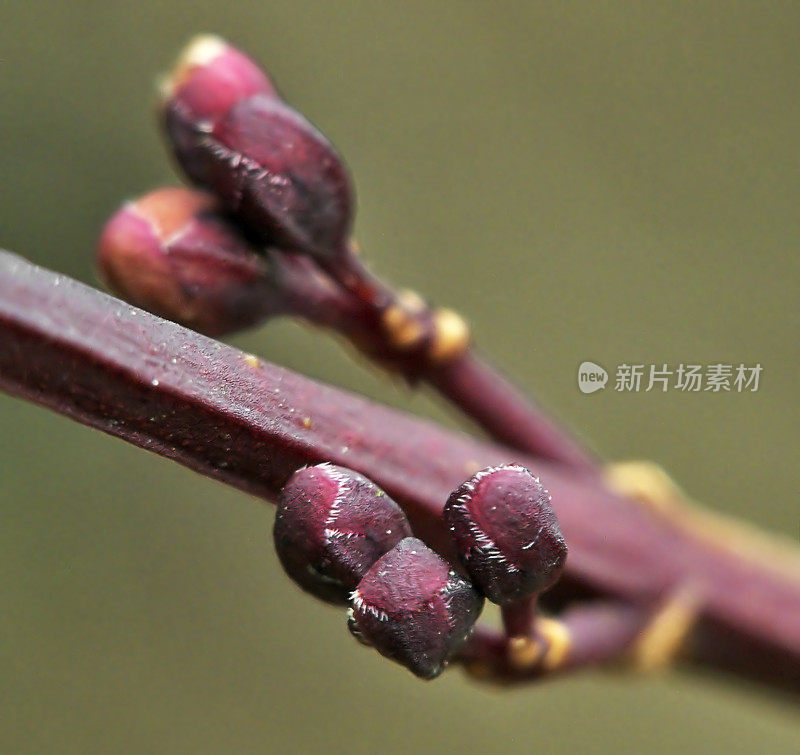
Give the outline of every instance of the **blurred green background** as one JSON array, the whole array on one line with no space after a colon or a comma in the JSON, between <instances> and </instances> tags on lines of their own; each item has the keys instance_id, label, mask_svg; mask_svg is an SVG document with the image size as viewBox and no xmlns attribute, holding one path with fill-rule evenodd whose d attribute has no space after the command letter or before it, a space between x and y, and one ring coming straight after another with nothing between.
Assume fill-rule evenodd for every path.
<instances>
[{"instance_id":1,"label":"blurred green background","mask_svg":"<svg viewBox=\"0 0 800 755\"><path fill-rule=\"evenodd\" d=\"M123 199L175 179L151 119L155 79L191 35L206 30L222 34L263 60L290 99L331 137L349 161L359 191L358 237L379 272L466 312L485 351L611 458L657 458L695 497L797 540L800 521L797 499L798 234L800 3L712 2L382 2L56 1L0 3L0 246L92 283L92 249L99 226ZM360 647L347 636L342 615L301 595L280 572L269 540L273 509L173 464L18 401L0 396L0 750L12 753L429 752L795 752L800 735L796 711L786 701L705 677L675 674L647 680L590 674L507 692L476 687L455 671L428 685ZM579 394L575 368L587 358L613 369L618 363L762 363L762 385L756 394ZM452 424L457 421L430 397L411 394L352 361L324 336L278 322L235 342L274 361Z\"/></svg>"}]
</instances>

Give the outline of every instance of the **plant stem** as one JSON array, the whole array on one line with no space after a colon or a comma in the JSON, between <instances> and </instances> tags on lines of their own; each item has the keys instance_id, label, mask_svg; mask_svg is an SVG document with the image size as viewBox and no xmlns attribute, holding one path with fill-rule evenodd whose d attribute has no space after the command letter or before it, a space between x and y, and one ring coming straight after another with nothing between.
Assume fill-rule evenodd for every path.
<instances>
[{"instance_id":1,"label":"plant stem","mask_svg":"<svg viewBox=\"0 0 800 755\"><path fill-rule=\"evenodd\" d=\"M352 249L346 249L325 267L325 274L339 286L339 303L331 303L334 294L327 290L325 304L312 308L323 315L314 322L331 327L350 339L365 353L391 371L401 374L411 382L425 381L498 442L521 451L588 472L598 472L598 463L574 438L496 369L468 347L452 359L440 361L430 358L427 340L435 335L435 312L421 302L418 310L409 310L398 293L371 273ZM406 311L408 319L416 322L421 341L402 349L391 343L383 323L383 316L391 306ZM313 303L313 297L305 295L303 301ZM309 274L314 265L303 259L308 266Z\"/></svg>"},{"instance_id":2,"label":"plant stem","mask_svg":"<svg viewBox=\"0 0 800 755\"><path fill-rule=\"evenodd\" d=\"M565 610L558 620L539 619L548 630L535 632L538 639L531 647L531 656L529 661L510 652L509 639L506 635L478 626L457 658L473 676L500 684L511 684L580 669L617 662L625 655L648 624L649 612L642 607L608 601L593 601ZM554 639L558 635L561 647L555 647Z\"/></svg>"},{"instance_id":3,"label":"plant stem","mask_svg":"<svg viewBox=\"0 0 800 755\"><path fill-rule=\"evenodd\" d=\"M528 637L531 635L537 608L537 600L535 596L533 597L526 597L516 602L501 606L501 613L505 634L509 637Z\"/></svg>"},{"instance_id":4,"label":"plant stem","mask_svg":"<svg viewBox=\"0 0 800 755\"><path fill-rule=\"evenodd\" d=\"M431 385L474 420L497 441L513 448L533 454L549 461L560 462L572 468L591 472L597 470L597 462L572 438L516 387L470 348L464 354L452 361L429 369L424 375Z\"/></svg>"},{"instance_id":5,"label":"plant stem","mask_svg":"<svg viewBox=\"0 0 800 755\"><path fill-rule=\"evenodd\" d=\"M449 492L481 467L518 462L540 476L550 491L570 552L564 578L542 598L558 602L576 593L610 597L633 606L649 606L690 585L698 600L687 647L692 660L792 689L800 689L800 554L780 540L677 502L667 507L651 507L613 492L596 476L578 475L563 466L481 442L282 369L128 305L80 283L35 266L14 255L0 252L0 388L267 499L274 496L295 469L304 464L326 461L351 467L377 482L406 509L416 533L447 556L453 554L440 514Z\"/></svg>"}]
</instances>

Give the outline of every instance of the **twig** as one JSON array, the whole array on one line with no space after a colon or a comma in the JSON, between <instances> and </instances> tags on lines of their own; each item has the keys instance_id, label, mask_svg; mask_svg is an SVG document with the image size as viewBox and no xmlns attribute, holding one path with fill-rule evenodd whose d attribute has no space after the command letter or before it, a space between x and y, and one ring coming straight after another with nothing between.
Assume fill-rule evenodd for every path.
<instances>
[{"instance_id":1,"label":"twig","mask_svg":"<svg viewBox=\"0 0 800 755\"><path fill-rule=\"evenodd\" d=\"M641 610L666 600L671 606L641 639L641 657L649 666L662 649L681 646L692 660L796 691L800 686L800 558L797 551L752 529L691 508L676 499L654 507L615 493L597 479L458 434L303 377L151 315L79 283L37 267L10 253L0 253L0 388L182 463L204 474L266 498L272 498L293 471L303 464L330 461L360 471L388 491L407 511L417 534L442 552L449 552L440 513L449 491L481 467L518 461L546 480L570 550L565 578L543 597L548 606L567 604L575 595L604 596Z\"/></svg>"}]
</instances>

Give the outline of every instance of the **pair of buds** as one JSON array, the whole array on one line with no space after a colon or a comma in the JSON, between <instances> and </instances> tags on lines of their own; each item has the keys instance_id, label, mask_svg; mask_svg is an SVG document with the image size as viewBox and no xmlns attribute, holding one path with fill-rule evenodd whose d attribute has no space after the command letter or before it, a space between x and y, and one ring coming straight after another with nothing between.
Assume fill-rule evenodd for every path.
<instances>
[{"instance_id":1,"label":"pair of buds","mask_svg":"<svg viewBox=\"0 0 800 755\"><path fill-rule=\"evenodd\" d=\"M437 677L466 641L482 609L484 597L505 606L537 595L557 581L568 552L550 504L550 497L537 478L518 465L486 468L454 490L443 509L465 575L415 537L401 508L375 484L350 469L324 464L296 471L281 493L274 529L274 540L280 561L291 578L306 591L327 602L350 605L348 627L357 638L426 679Z\"/></svg>"},{"instance_id":2,"label":"pair of buds","mask_svg":"<svg viewBox=\"0 0 800 755\"><path fill-rule=\"evenodd\" d=\"M216 337L254 325L275 314L310 315L307 300L318 301L325 298L326 288L319 275L298 268L308 259L330 265L335 258L351 254L347 244L352 218L352 190L343 162L326 139L302 116L282 102L269 78L249 57L215 37L204 36L191 43L162 87L161 120L173 155L196 189L162 188L124 206L108 223L97 246L100 272L113 289L133 303Z\"/></svg>"},{"instance_id":3,"label":"pair of buds","mask_svg":"<svg viewBox=\"0 0 800 755\"><path fill-rule=\"evenodd\" d=\"M160 189L124 206L108 223L98 245L98 266L105 281L128 301L212 336L220 336L255 325L275 315L291 315L340 331L362 351L411 378L417 360L442 361L462 353L470 337L464 321L445 310L432 310L419 299L404 299L368 273L349 238L354 210L353 190L344 163L327 139L299 114L281 100L269 78L250 58L215 37L202 37L191 44L164 85L160 114L167 142L193 189Z\"/></svg>"}]
</instances>

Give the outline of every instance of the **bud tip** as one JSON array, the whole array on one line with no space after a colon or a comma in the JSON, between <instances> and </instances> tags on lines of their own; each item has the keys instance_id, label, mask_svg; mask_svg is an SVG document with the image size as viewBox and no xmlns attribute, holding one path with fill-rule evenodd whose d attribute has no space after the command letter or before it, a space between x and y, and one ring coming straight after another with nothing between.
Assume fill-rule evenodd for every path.
<instances>
[{"instance_id":1,"label":"bud tip","mask_svg":"<svg viewBox=\"0 0 800 755\"><path fill-rule=\"evenodd\" d=\"M178 87L186 80L194 69L208 65L225 52L228 46L226 42L219 36L211 34L201 34L192 38L180 54L171 72L162 76L159 82L159 88L162 99L166 100L170 98Z\"/></svg>"}]
</instances>

